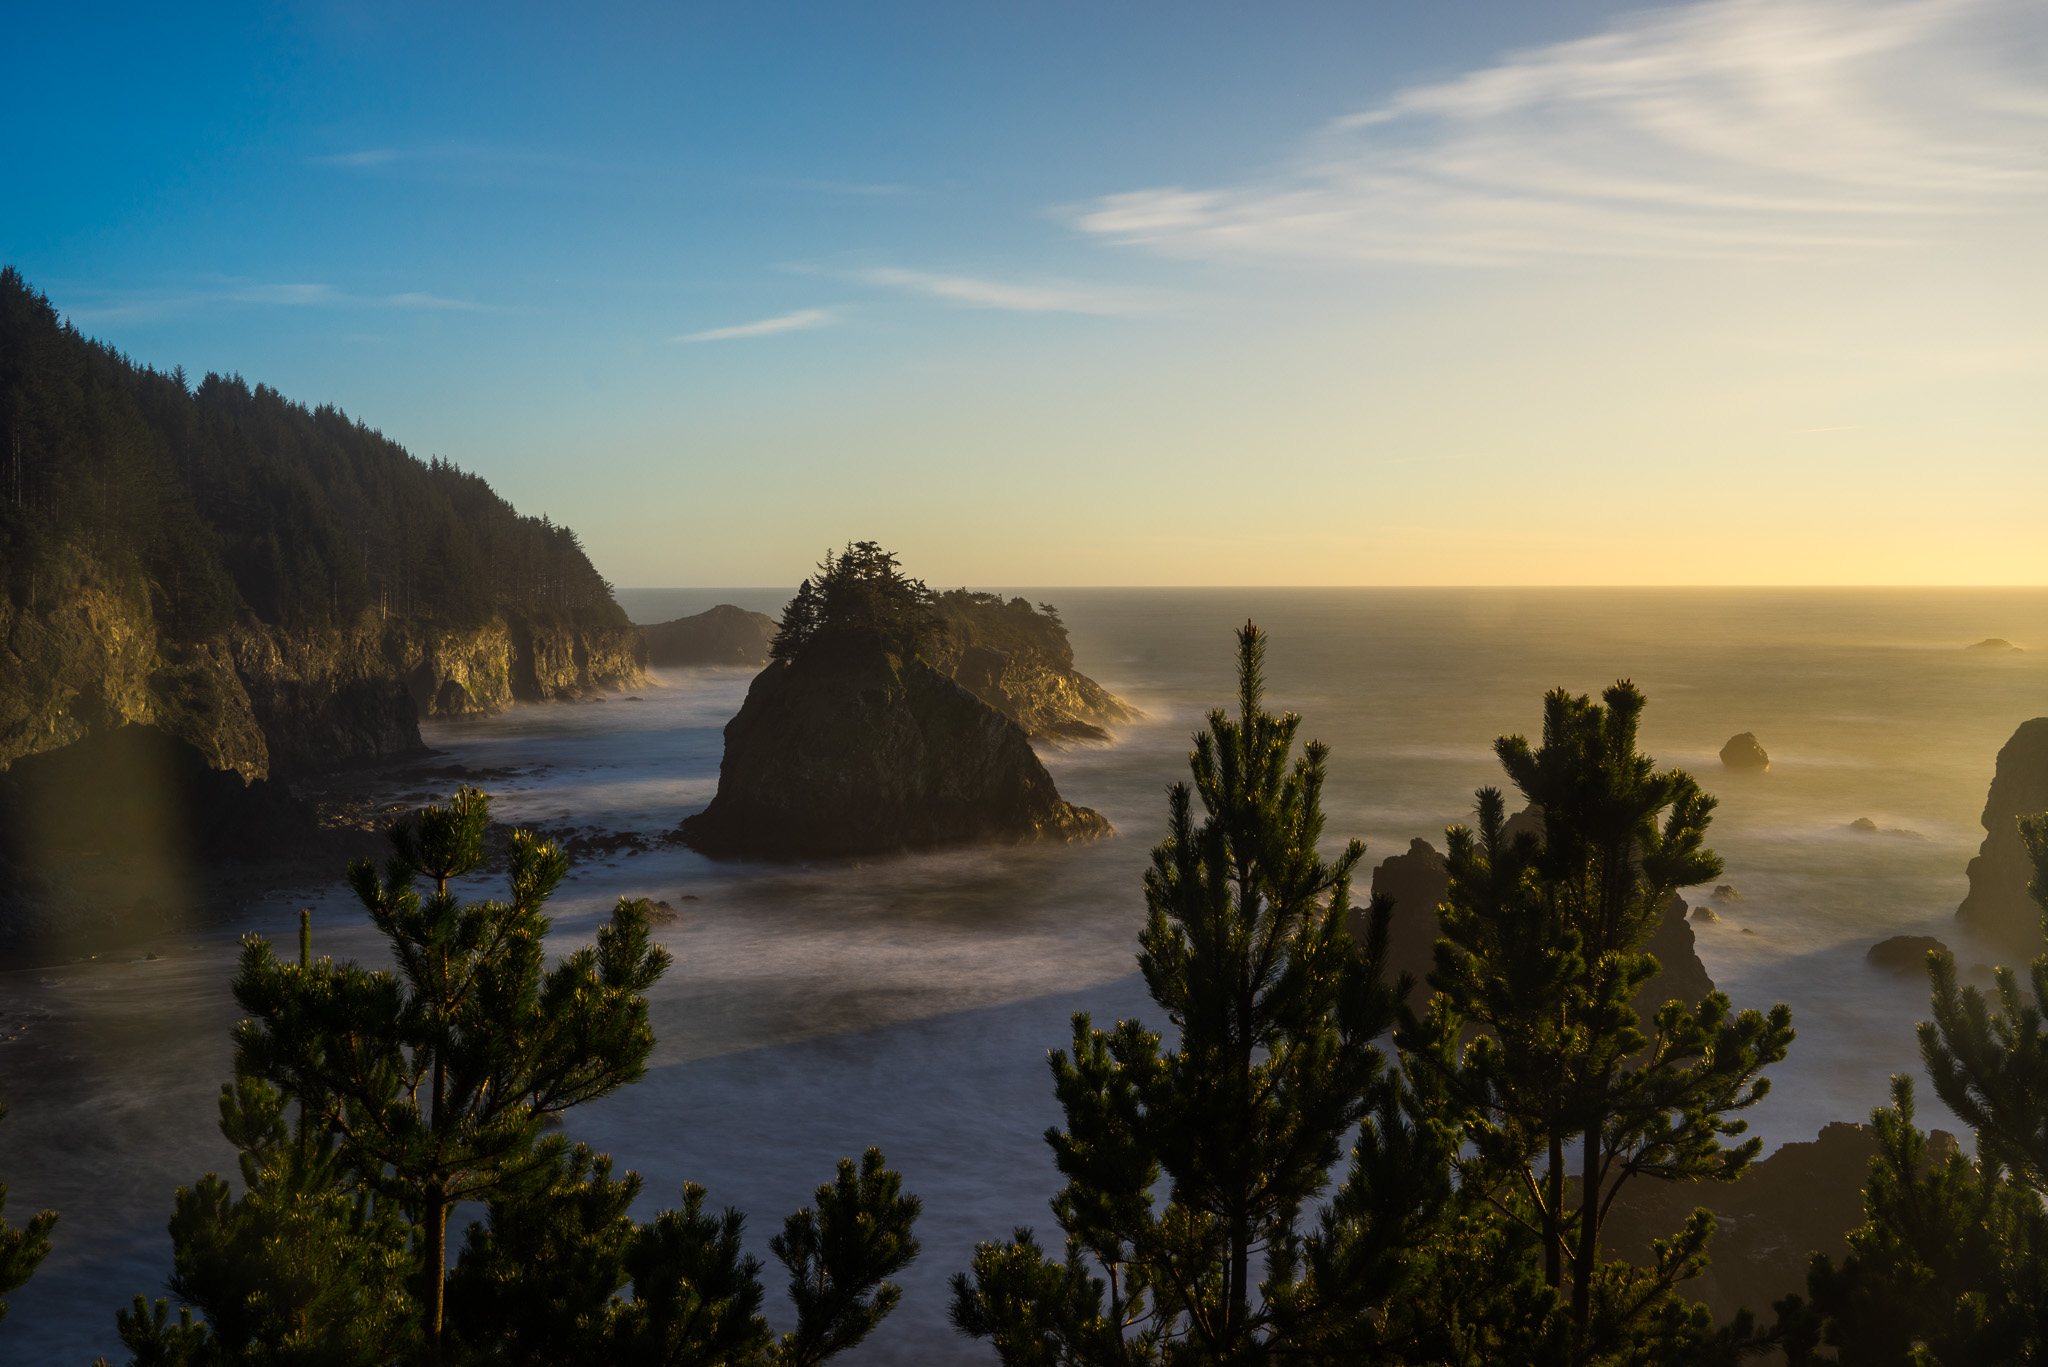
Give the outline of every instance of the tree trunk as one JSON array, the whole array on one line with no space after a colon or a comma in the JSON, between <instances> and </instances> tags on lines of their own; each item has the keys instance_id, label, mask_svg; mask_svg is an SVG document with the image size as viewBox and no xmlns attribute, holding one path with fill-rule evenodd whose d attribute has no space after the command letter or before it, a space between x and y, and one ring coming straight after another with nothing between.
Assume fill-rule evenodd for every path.
<instances>
[{"instance_id":1,"label":"tree trunk","mask_svg":"<svg viewBox=\"0 0 2048 1367\"><path fill-rule=\"evenodd\" d=\"M1589 1327L1591 1282L1597 1257L1600 1186L1600 1129L1593 1126L1584 1136L1580 1222L1573 1280L1572 1310L1574 1324L1581 1337Z\"/></svg>"},{"instance_id":2,"label":"tree trunk","mask_svg":"<svg viewBox=\"0 0 2048 1367\"><path fill-rule=\"evenodd\" d=\"M431 1286L428 1313L428 1361L431 1367L438 1367L442 1360L442 1336L445 1301L446 1242L449 1207L443 1190L436 1188L429 1192L428 1215L432 1229L430 1278Z\"/></svg>"},{"instance_id":3,"label":"tree trunk","mask_svg":"<svg viewBox=\"0 0 2048 1367\"><path fill-rule=\"evenodd\" d=\"M1553 1134L1550 1139L1549 1164L1545 1179L1546 1195L1543 1223L1545 1238L1545 1280L1550 1289L1561 1289L1563 1284L1562 1213L1564 1170L1564 1148L1562 1134Z\"/></svg>"}]
</instances>

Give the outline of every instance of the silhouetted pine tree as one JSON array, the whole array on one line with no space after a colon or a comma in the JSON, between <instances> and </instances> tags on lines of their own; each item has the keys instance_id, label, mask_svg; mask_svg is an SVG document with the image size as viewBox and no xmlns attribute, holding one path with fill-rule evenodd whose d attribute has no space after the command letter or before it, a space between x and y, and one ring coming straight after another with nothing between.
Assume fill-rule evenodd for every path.
<instances>
[{"instance_id":1,"label":"silhouetted pine tree","mask_svg":"<svg viewBox=\"0 0 2048 1367\"><path fill-rule=\"evenodd\" d=\"M0 1295L4 1295L26 1284L49 1251L49 1235L58 1218L54 1212L46 1210L32 1217L24 1227L16 1228L0 1219ZM0 1212L4 1212L7 1187L0 1183ZM7 1311L6 1303L0 1300L0 1321L4 1321ZM0 1121L4 1121L8 1108L0 1105Z\"/></svg>"},{"instance_id":2,"label":"silhouetted pine tree","mask_svg":"<svg viewBox=\"0 0 2048 1367\"><path fill-rule=\"evenodd\" d=\"M1519 1262L1451 1192L1443 1134L1415 1124L1374 1040L1393 1022L1398 992L1381 981L1388 907L1376 902L1363 956L1345 931L1350 879L1364 851L1355 840L1332 860L1319 853L1327 748L1313 741L1295 755L1300 718L1263 709L1264 635L1249 623L1238 635L1238 715L1213 712L1190 760L1194 782L1171 790L1168 839L1153 851L1139 961L1149 991L1179 1035L1173 1047L1134 1020L1102 1032L1076 1016L1072 1052L1053 1053L1054 1084L1066 1122L1046 1135L1067 1184L1052 1202L1065 1247L1048 1253L1028 1229L979 1247L971 1270L954 1278L953 1322L965 1334L990 1340L1005 1364L1062 1364L1443 1361L1515 1316L1500 1288L1520 1277ZM1308 1205L1324 1192L1352 1129L1358 1127L1351 1174L1309 1235L1298 1229ZM1460 1299L1483 1305L1478 1326L1452 1324Z\"/></svg>"},{"instance_id":3,"label":"silhouetted pine tree","mask_svg":"<svg viewBox=\"0 0 2048 1367\"><path fill-rule=\"evenodd\" d=\"M594 943L546 969L543 944L550 925L541 910L567 871L559 849L519 831L509 841L510 901L463 902L449 886L482 866L490 803L482 793L464 788L447 807L428 808L391 831L395 851L381 877L367 859L350 867L350 882L377 927L392 944L396 973L322 961L308 967L279 961L266 941L253 937L245 944L234 993L253 1018L237 1029L237 1068L319 1108L319 1122L342 1136L344 1158L368 1181L406 1206L420 1230L420 1256L427 1273L423 1326L431 1356L438 1356L443 1318L447 1220L455 1202L484 1198L554 1163L553 1147L538 1142L547 1118L640 1078L653 1044L643 993L668 969L669 954L648 942L646 902L622 899Z\"/></svg>"},{"instance_id":4,"label":"silhouetted pine tree","mask_svg":"<svg viewBox=\"0 0 2048 1367\"><path fill-rule=\"evenodd\" d=\"M1646 1035L1630 999L1659 969L1642 949L1673 890L1717 876L1721 863L1703 844L1714 803L1683 771L1660 771L1635 748L1644 696L1625 680L1606 691L1602 704L1558 690L1546 696L1541 747L1518 736L1501 737L1495 751L1525 799L1542 810L1543 835L1507 836L1503 797L1491 788L1478 794L1479 830L1450 830L1450 879L1427 1017L1403 1026L1404 1064L1436 1116L1464 1141L1455 1160L1461 1186L1487 1192L1503 1216L1521 1222L1541 1247L1547 1283L1570 1292L1570 1360L1595 1363L1660 1340L1673 1352L1714 1339L1704 1311L1680 1305L1671 1290L1703 1268L1713 1220L1701 1209L1661 1250L1648 1270L1600 1261L1599 1232L1616 1190L1631 1178L1734 1180L1760 1149L1760 1139L1724 1145L1746 1127L1733 1113L1757 1103L1769 1088L1760 1071L1783 1058L1793 1037L1789 1008L1736 1013L1718 991L1694 1007L1668 1001Z\"/></svg>"}]
</instances>

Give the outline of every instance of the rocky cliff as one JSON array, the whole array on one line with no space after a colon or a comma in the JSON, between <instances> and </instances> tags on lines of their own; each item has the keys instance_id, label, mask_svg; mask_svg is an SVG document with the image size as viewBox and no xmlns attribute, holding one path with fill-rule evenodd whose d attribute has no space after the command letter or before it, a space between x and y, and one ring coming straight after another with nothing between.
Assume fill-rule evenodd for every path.
<instances>
[{"instance_id":1,"label":"rocky cliff","mask_svg":"<svg viewBox=\"0 0 2048 1367\"><path fill-rule=\"evenodd\" d=\"M811 650L772 663L757 676L738 715L727 726L717 794L706 810L683 821L678 836L693 848L716 857L850 856L978 841L1077 840L1111 833L1101 815L1063 801L1020 727L917 656L900 654L868 641Z\"/></svg>"},{"instance_id":2,"label":"rocky cliff","mask_svg":"<svg viewBox=\"0 0 2048 1367\"><path fill-rule=\"evenodd\" d=\"M1813 1251L1827 1254L1839 1264L1847 1252L1846 1233L1864 1223L1863 1192L1878 1144L1873 1126L1836 1122L1823 1127L1815 1141L1789 1143L1753 1164L1734 1182L1669 1182L1637 1177L1623 1186L1603 1230L1603 1251L1647 1267L1653 1240L1673 1235L1695 1208L1704 1206L1716 1216L1717 1230L1709 1249L1713 1261L1703 1275L1682 1287L1684 1295L1707 1305L1721 1324L1745 1307L1769 1324L1772 1303L1794 1293L1805 1296L1807 1267ZM1937 1129L1929 1135L1929 1157L1940 1162L1955 1148L1955 1137Z\"/></svg>"},{"instance_id":3,"label":"rocky cliff","mask_svg":"<svg viewBox=\"0 0 2048 1367\"><path fill-rule=\"evenodd\" d=\"M715 666L751 666L757 668L768 663L770 646L777 624L773 618L723 603L695 615L645 627L648 664L658 667Z\"/></svg>"},{"instance_id":4,"label":"rocky cliff","mask_svg":"<svg viewBox=\"0 0 2048 1367\"><path fill-rule=\"evenodd\" d=\"M199 642L166 639L152 616L126 595L84 586L31 614L0 597L0 767L130 725L150 726L193 746L214 767L253 779L370 761L422 751L418 720L498 713L515 701L565 700L642 681L641 642L634 628L536 621L509 612L472 627L438 629L416 622L379 622L369 613L348 626L297 629L247 619Z\"/></svg>"},{"instance_id":5,"label":"rocky cliff","mask_svg":"<svg viewBox=\"0 0 2048 1367\"><path fill-rule=\"evenodd\" d=\"M1987 833L1978 854L1968 865L1969 891L1958 910L1958 918L1972 930L2028 958L2042 948L2042 911L2027 892L2034 868L2016 826L2017 817L2048 811L2048 716L2023 722L1998 754L1981 821Z\"/></svg>"}]
</instances>

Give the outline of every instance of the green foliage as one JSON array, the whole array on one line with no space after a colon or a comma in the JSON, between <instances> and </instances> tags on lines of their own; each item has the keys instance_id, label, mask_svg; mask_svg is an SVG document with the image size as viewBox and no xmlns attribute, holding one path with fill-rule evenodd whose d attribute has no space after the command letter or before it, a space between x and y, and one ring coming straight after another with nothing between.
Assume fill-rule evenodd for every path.
<instances>
[{"instance_id":1,"label":"green foliage","mask_svg":"<svg viewBox=\"0 0 2048 1367\"><path fill-rule=\"evenodd\" d=\"M1815 1254L1809 1276L1810 1318L1845 1367L1890 1367L1916 1363L1995 1365L2035 1362L2048 1309L2048 1222L2036 1197L1994 1164L1973 1161L1958 1149L1931 1159L1926 1137L1915 1128L1912 1079L1899 1075L1892 1082L1893 1104L1872 1114L1880 1143L1865 1191L1866 1223L1849 1235L1850 1251L1839 1269L1826 1255ZM1813 1352L1820 1334L1810 1334L1792 1358L1794 1366L1821 1359Z\"/></svg>"},{"instance_id":2,"label":"green foliage","mask_svg":"<svg viewBox=\"0 0 2048 1367\"><path fill-rule=\"evenodd\" d=\"M901 1288L887 1281L915 1258L920 1248L911 1231L922 1205L916 1197L902 1195L900 1176L886 1168L880 1150L868 1148L857 1173L851 1159L840 1161L834 1182L816 1189L816 1209L805 1208L787 1217L782 1233L771 1240L771 1249L789 1272L788 1294L798 1313L798 1327L779 1341L773 1358L779 1367L811 1367L858 1344L898 1304Z\"/></svg>"},{"instance_id":3,"label":"green foliage","mask_svg":"<svg viewBox=\"0 0 2048 1367\"><path fill-rule=\"evenodd\" d=\"M729 1208L716 1218L703 1213L705 1190L693 1182L684 1187L682 1209L663 1212L639 1231L626 1261L633 1283L632 1300L617 1311L605 1359L629 1367L690 1367L759 1363L771 1343L771 1331L759 1312L763 1296L759 1261L742 1252L743 1215Z\"/></svg>"},{"instance_id":4,"label":"green foliage","mask_svg":"<svg viewBox=\"0 0 2048 1367\"><path fill-rule=\"evenodd\" d=\"M247 612L266 622L312 627L347 622L366 610L403 621L473 624L500 610L619 627L627 620L570 531L543 518L521 517L480 479L438 459L424 462L332 407L309 409L239 377L209 376L193 391L180 373L161 374L79 334L12 268L0 269L0 571L13 604L38 612L83 583L147 605L167 640L201 640Z\"/></svg>"},{"instance_id":5,"label":"green foliage","mask_svg":"<svg viewBox=\"0 0 2048 1367\"><path fill-rule=\"evenodd\" d=\"M25 1226L17 1228L0 1219L0 1296L11 1292L26 1284L49 1251L49 1236L58 1219L53 1211L44 1211L30 1218ZM4 1212L7 1187L0 1183L0 1212ZM7 1311L6 1302L0 1302L0 1321L4 1321ZM0 1105L0 1121L4 1121L8 1109Z\"/></svg>"},{"instance_id":6,"label":"green foliage","mask_svg":"<svg viewBox=\"0 0 2048 1367\"><path fill-rule=\"evenodd\" d=\"M1004 599L999 595L960 588L936 594L932 604L945 625L948 642L955 650L978 644L1013 655L1040 659L1055 668L1070 668L1074 659L1064 624L1052 604L1042 603L1035 607L1023 597Z\"/></svg>"},{"instance_id":7,"label":"green foliage","mask_svg":"<svg viewBox=\"0 0 2048 1367\"><path fill-rule=\"evenodd\" d=\"M204 1333L182 1349L208 1364L374 1367L409 1349L418 1339L418 1307L408 1286L418 1267L412 1228L393 1203L378 1200L340 1159L333 1135L319 1129L291 1135L282 1094L262 1080L245 1077L222 1089L221 1131L238 1146L245 1194L235 1199L226 1183L212 1174L177 1192L170 1228L175 1260L169 1287L178 1300L202 1313Z\"/></svg>"},{"instance_id":8,"label":"green foliage","mask_svg":"<svg viewBox=\"0 0 2048 1367\"><path fill-rule=\"evenodd\" d=\"M1999 967L1993 994L1960 985L1950 953L1929 953L1933 1019L1918 1026L1923 1062L1941 1100L1976 1131L1976 1161L1956 1152L1932 1161L1923 1135L1914 1128L1911 1080L1893 1079L1894 1106L1873 1115L1881 1141L1866 1192L1866 1224L1850 1235L1851 1252L1839 1269L1817 1255L1809 1277L1810 1306L1800 1306L1803 1337L1793 1363L1823 1360L1815 1352L1823 1336L1843 1364L2012 1364L2036 1362L2048 1347L2048 1219L2041 1204L2048 1195L2048 1045L2039 1004L2048 998L2048 954L2034 959L2027 991L2010 968ZM2036 866L2030 892L2048 914L2048 813L2020 818L2019 829Z\"/></svg>"},{"instance_id":9,"label":"green foliage","mask_svg":"<svg viewBox=\"0 0 2048 1367\"><path fill-rule=\"evenodd\" d=\"M516 831L508 846L510 901L464 902L449 887L481 866L490 807L484 794L465 788L448 807L428 809L393 831L394 854L381 876L366 859L350 868L350 882L392 951L396 973L346 964L285 964L261 938L246 941L234 992L252 1018L236 1030L238 1070L270 1081L317 1110L318 1122L342 1135L346 1160L380 1191L403 1202L421 1228L425 1266L444 1265L447 1218L453 1203L483 1198L546 1168L554 1156L537 1142L547 1118L640 1078L653 1044L643 993L668 969L670 956L648 942L647 903L622 899L594 943L545 968L546 902L567 871L557 847ZM427 1300L425 1332L438 1343L442 1318L442 1281L434 1277ZM423 897L416 882L424 876L434 887Z\"/></svg>"},{"instance_id":10,"label":"green foliage","mask_svg":"<svg viewBox=\"0 0 2048 1367\"><path fill-rule=\"evenodd\" d=\"M1052 1204L1065 1238L1061 1256L1048 1255L1028 1229L978 1247L972 1268L954 1278L953 1323L965 1334L991 1340L1005 1364L1246 1363L1281 1354L1313 1361L1399 1360L1398 1346L1459 1340L1458 1326L1437 1321L1473 1283L1444 1283L1450 1259L1467 1254L1471 1231L1438 1218L1451 1203L1439 1133L1419 1129L1403 1112L1399 1084L1371 1043L1393 1021L1397 993L1381 981L1388 907L1377 904L1363 957L1345 932L1350 878L1364 851L1354 840L1332 861L1319 854L1327 748L1312 742L1295 755L1299 718L1263 710L1263 635L1249 624L1238 634L1239 715L1213 712L1190 760L1193 782L1171 790L1168 834L1144 879L1149 912L1138 959L1150 993L1179 1034L1174 1048L1133 1020L1102 1032L1077 1015L1072 1050L1052 1054L1053 1083L1067 1122L1046 1135L1066 1184ZM1349 1178L1311 1237L1296 1231L1303 1209L1325 1190L1353 1126L1360 1132Z\"/></svg>"},{"instance_id":11,"label":"green foliage","mask_svg":"<svg viewBox=\"0 0 2048 1367\"><path fill-rule=\"evenodd\" d=\"M448 1327L460 1361L517 1367L572 1361L612 1332L616 1293L628 1278L628 1260L640 1231L626 1212L642 1188L638 1173L613 1180L611 1157L556 1143L548 1150L548 1162L517 1187L500 1189L487 1202L487 1220L469 1226L462 1253L447 1282Z\"/></svg>"},{"instance_id":12,"label":"green foliage","mask_svg":"<svg viewBox=\"0 0 2048 1367\"><path fill-rule=\"evenodd\" d=\"M133 1298L132 1310L116 1310L117 1333L133 1355L130 1367L213 1367L215 1346L204 1323L195 1319L189 1307L181 1308L176 1319L171 1319L168 1300L160 1297L152 1304L139 1294Z\"/></svg>"},{"instance_id":13,"label":"green foliage","mask_svg":"<svg viewBox=\"0 0 2048 1367\"><path fill-rule=\"evenodd\" d=\"M1675 1352L1710 1332L1673 1298L1676 1287L1703 1269L1713 1221L1702 1210L1664 1245L1651 1269L1600 1261L1598 1232L1620 1186L1631 1178L1734 1180L1758 1151L1760 1140L1724 1145L1747 1127L1731 1114L1755 1104L1769 1088L1760 1070L1784 1057L1792 1038L1789 1008L1734 1014L1726 996L1715 992L1695 1008L1669 1001L1644 1033L1630 999L1659 967L1641 948L1674 888L1715 877L1722 866L1703 843L1714 802L1682 771L1661 772L1635 748L1644 697L1625 681L1606 691L1603 705L1559 691L1547 695L1542 746L1503 736L1495 750L1524 797L1542 811L1544 833L1509 836L1503 797L1491 788L1478 793L1478 829L1448 832L1450 879L1427 1016L1407 1015L1399 1043L1422 1110L1458 1140L1449 1157L1463 1192L1478 1193L1535 1239L1549 1287L1570 1290L1571 1361L1625 1361L1645 1351ZM1579 1172L1572 1182L1565 1157L1576 1144Z\"/></svg>"},{"instance_id":14,"label":"green foliage","mask_svg":"<svg viewBox=\"0 0 2048 1367\"><path fill-rule=\"evenodd\" d=\"M838 556L828 552L814 575L804 580L786 608L770 648L774 660L790 661L811 650L826 652L873 645L907 658L926 651L945 634L945 623L934 607L934 595L923 582L902 574L895 556L869 540L848 545Z\"/></svg>"}]
</instances>

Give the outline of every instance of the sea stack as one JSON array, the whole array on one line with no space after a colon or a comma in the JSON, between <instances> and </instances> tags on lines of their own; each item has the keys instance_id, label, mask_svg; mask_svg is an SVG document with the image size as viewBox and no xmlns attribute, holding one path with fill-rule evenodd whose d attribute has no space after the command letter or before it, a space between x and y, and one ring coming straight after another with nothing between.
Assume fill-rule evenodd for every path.
<instances>
[{"instance_id":1,"label":"sea stack","mask_svg":"<svg viewBox=\"0 0 2048 1367\"><path fill-rule=\"evenodd\" d=\"M776 623L772 617L724 603L695 615L645 627L648 663L656 667L719 666L749 666L757 668L767 663Z\"/></svg>"},{"instance_id":2,"label":"sea stack","mask_svg":"<svg viewBox=\"0 0 2048 1367\"><path fill-rule=\"evenodd\" d=\"M727 726L717 794L708 808L681 823L682 842L712 857L806 858L854 856L973 842L1074 841L1112 833L1101 815L1063 800L1020 726L929 664L925 656L943 630L924 585L901 575L892 556L868 542L828 559L794 599L775 640L774 658L757 676L739 713Z\"/></svg>"},{"instance_id":3,"label":"sea stack","mask_svg":"<svg viewBox=\"0 0 2048 1367\"><path fill-rule=\"evenodd\" d=\"M1720 751L1719 756L1724 766L1729 769L1757 772L1766 772L1770 766L1770 757L1752 732L1744 732L1730 738Z\"/></svg>"},{"instance_id":4,"label":"sea stack","mask_svg":"<svg viewBox=\"0 0 2048 1367\"><path fill-rule=\"evenodd\" d=\"M1977 856L1968 865L1969 892L1957 910L1958 919L1977 933L2029 955L2041 948L2043 911L2027 892L2034 868L2016 824L2019 817L2048 810L2048 716L2023 722L1999 752L1981 820L1987 833Z\"/></svg>"}]
</instances>

